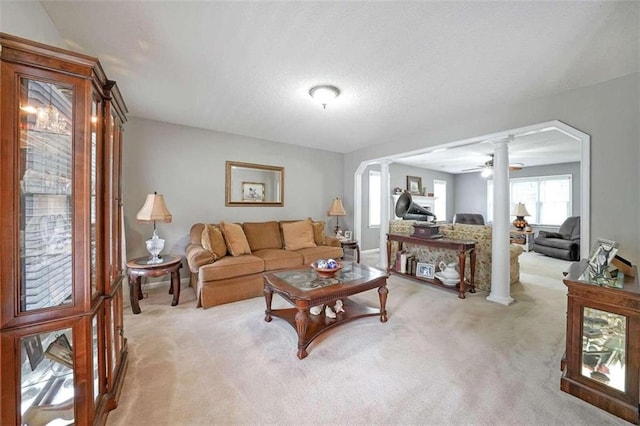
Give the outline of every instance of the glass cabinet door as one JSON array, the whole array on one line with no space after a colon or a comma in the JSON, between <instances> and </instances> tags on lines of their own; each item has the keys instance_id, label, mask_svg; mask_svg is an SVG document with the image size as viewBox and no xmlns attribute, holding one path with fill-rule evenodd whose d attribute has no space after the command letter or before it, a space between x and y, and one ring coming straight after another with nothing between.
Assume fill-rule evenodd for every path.
<instances>
[{"instance_id":1,"label":"glass cabinet door","mask_svg":"<svg viewBox=\"0 0 640 426\"><path fill-rule=\"evenodd\" d=\"M101 222L98 207L100 191L98 176L98 169L100 152L99 150L101 141L99 124L102 120L102 102L95 93L92 98L91 107L90 130L91 128L90 147L90 265L91 275L90 275L92 298L104 290L98 286L99 251L99 247L97 243L100 231L99 227Z\"/></svg>"},{"instance_id":2,"label":"glass cabinet door","mask_svg":"<svg viewBox=\"0 0 640 426\"><path fill-rule=\"evenodd\" d=\"M622 392L626 392L625 386L626 372L626 346L627 320L625 316L583 306L582 343L582 375L605 385L609 386Z\"/></svg>"},{"instance_id":3,"label":"glass cabinet door","mask_svg":"<svg viewBox=\"0 0 640 426\"><path fill-rule=\"evenodd\" d=\"M74 365L72 329L67 328L59 330L20 337L21 364L20 379L21 413L22 425L70 424L74 423Z\"/></svg>"},{"instance_id":4,"label":"glass cabinet door","mask_svg":"<svg viewBox=\"0 0 640 426\"><path fill-rule=\"evenodd\" d=\"M20 266L19 311L24 312L70 304L73 300L72 255L72 231L73 209L72 197L73 165L73 138L72 133L74 113L73 108L74 88L70 85L37 80L23 77L20 81L20 154L18 175L20 179L20 210L19 214L20 236Z\"/></svg>"}]
</instances>

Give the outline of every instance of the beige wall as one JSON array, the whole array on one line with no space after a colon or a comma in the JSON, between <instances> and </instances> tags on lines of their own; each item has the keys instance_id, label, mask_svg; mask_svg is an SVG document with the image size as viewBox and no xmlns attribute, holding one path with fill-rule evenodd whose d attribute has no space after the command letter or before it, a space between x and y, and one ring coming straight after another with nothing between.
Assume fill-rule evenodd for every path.
<instances>
[{"instance_id":1,"label":"beige wall","mask_svg":"<svg viewBox=\"0 0 640 426\"><path fill-rule=\"evenodd\" d=\"M353 203L353 174L359 165L363 161L465 139L554 120L559 120L584 132L591 136L591 239L605 238L620 242L619 254L635 263L640 262L640 148L639 118L640 114L640 74L637 73L595 85L566 92L555 96L542 98L515 105L502 105L450 119L444 124L435 123L432 132L353 152L345 155L345 195L347 203Z\"/></svg>"},{"instance_id":2,"label":"beige wall","mask_svg":"<svg viewBox=\"0 0 640 426\"><path fill-rule=\"evenodd\" d=\"M134 217L143 204L146 194L156 191L163 194L168 207L174 217L171 224L158 224L159 235L166 240L164 252L183 253L188 240L188 233L192 224L198 222L217 222L221 220L234 222L313 218L329 221L326 213L334 197L342 195L343 155L329 152L224 133L134 118L126 124L123 153L123 195L127 244L127 257L146 255L144 242L151 234L153 225L137 224ZM227 160L285 167L284 207L225 207L225 164Z\"/></svg>"}]
</instances>

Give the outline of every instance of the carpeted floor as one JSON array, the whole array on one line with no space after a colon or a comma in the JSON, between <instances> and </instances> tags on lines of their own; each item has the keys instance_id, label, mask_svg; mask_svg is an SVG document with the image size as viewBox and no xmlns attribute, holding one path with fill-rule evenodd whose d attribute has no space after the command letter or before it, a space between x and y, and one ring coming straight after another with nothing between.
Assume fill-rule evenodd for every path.
<instances>
[{"instance_id":1,"label":"carpeted floor","mask_svg":"<svg viewBox=\"0 0 640 426\"><path fill-rule=\"evenodd\" d=\"M179 305L171 308L166 286L150 291L149 297L141 302L141 315L125 314L125 328L129 343L130 364L119 407L110 413L107 425L300 424L404 424L579 425L626 424L621 420L559 390L560 362L564 349L566 298L562 282L555 286L537 285L544 277L523 274L522 283L511 287L516 303L508 307L486 301L484 291L460 301L454 293L393 276L389 279L388 322L382 325L374 316L345 324L319 337L309 346L309 356L303 360L296 359L296 335L292 327L276 317L271 323L264 322L264 299L256 298L204 310L196 308L192 289L184 288ZM377 292L371 291L353 298L377 307ZM274 295L274 307L288 305Z\"/></svg>"}]
</instances>

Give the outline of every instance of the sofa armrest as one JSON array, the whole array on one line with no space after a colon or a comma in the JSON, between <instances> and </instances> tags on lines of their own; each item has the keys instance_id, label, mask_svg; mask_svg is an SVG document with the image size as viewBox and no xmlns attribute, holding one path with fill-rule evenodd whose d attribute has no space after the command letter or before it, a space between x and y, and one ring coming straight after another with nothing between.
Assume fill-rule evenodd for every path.
<instances>
[{"instance_id":1,"label":"sofa armrest","mask_svg":"<svg viewBox=\"0 0 640 426\"><path fill-rule=\"evenodd\" d=\"M538 234L538 238L555 238L564 239L564 236L561 234L557 232L548 231L541 230Z\"/></svg>"},{"instance_id":2,"label":"sofa armrest","mask_svg":"<svg viewBox=\"0 0 640 426\"><path fill-rule=\"evenodd\" d=\"M213 263L216 260L213 254L201 246L197 244L189 244L186 248L186 257L190 271L194 273L198 272L200 267L204 265Z\"/></svg>"},{"instance_id":3,"label":"sofa armrest","mask_svg":"<svg viewBox=\"0 0 640 426\"><path fill-rule=\"evenodd\" d=\"M325 236L325 245L328 246L337 247L341 247L341 243L340 242L336 237L330 236Z\"/></svg>"}]
</instances>

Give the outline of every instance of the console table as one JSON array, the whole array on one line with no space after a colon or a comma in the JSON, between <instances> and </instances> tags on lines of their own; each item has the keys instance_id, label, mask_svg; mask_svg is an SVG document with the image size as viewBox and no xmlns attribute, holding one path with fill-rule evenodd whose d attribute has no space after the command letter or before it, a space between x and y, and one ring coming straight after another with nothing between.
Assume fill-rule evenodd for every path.
<instances>
[{"instance_id":1,"label":"console table","mask_svg":"<svg viewBox=\"0 0 640 426\"><path fill-rule=\"evenodd\" d=\"M465 266L467 253L469 255L470 277L469 284L469 293L475 293L475 274L476 260L475 241L469 240L437 239L416 238L411 236L395 234L387 234L387 271L402 275L412 279L438 286L447 289L457 289L459 298L464 299L466 286L465 283ZM449 287L443 284L438 280L419 277L409 274L405 274L398 272L393 269L390 257L392 240L399 242L399 250L402 250L404 243L454 250L457 252L460 278L460 283L455 287Z\"/></svg>"}]
</instances>

